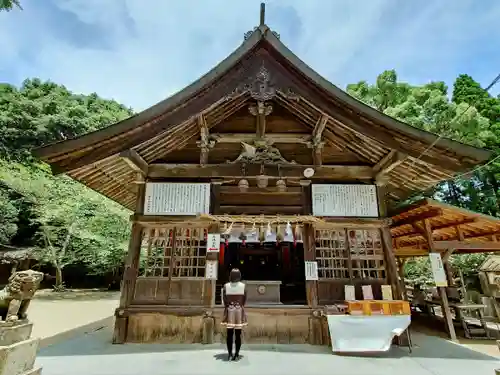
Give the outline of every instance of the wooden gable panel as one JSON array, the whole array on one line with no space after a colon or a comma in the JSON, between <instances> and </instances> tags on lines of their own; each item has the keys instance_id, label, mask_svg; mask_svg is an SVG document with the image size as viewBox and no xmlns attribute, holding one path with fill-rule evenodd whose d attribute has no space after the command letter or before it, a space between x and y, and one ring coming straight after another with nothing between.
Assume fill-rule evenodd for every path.
<instances>
[{"instance_id":1,"label":"wooden gable panel","mask_svg":"<svg viewBox=\"0 0 500 375\"><path fill-rule=\"evenodd\" d=\"M273 110L271 114L266 117L266 133L282 133L311 134L312 128L302 121L288 110L276 102L274 101L272 104Z\"/></svg>"},{"instance_id":2,"label":"wooden gable panel","mask_svg":"<svg viewBox=\"0 0 500 375\"><path fill-rule=\"evenodd\" d=\"M220 123L210 129L210 133L255 133L256 129L255 124L255 117L249 114L248 106L246 105L237 112L231 116L227 118ZM210 124L207 125L210 127Z\"/></svg>"},{"instance_id":3,"label":"wooden gable panel","mask_svg":"<svg viewBox=\"0 0 500 375\"><path fill-rule=\"evenodd\" d=\"M313 164L312 154L311 149L306 146L308 145L302 144L295 144L275 143L273 146L277 147L281 154L284 158L289 161L294 161L299 164L309 165Z\"/></svg>"}]
</instances>

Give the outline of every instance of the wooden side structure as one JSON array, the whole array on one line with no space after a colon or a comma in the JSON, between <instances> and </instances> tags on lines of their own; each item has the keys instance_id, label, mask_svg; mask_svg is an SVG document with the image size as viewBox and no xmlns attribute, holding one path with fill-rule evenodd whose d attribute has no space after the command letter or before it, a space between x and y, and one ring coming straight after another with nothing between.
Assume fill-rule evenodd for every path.
<instances>
[{"instance_id":1,"label":"wooden side structure","mask_svg":"<svg viewBox=\"0 0 500 375\"><path fill-rule=\"evenodd\" d=\"M391 231L393 249L398 262L401 275L404 264L407 258L421 256L427 256L432 252L440 252L449 286L454 284L452 273L448 262L452 254L496 252L500 250L500 219L466 210L430 199L424 199L404 209L392 216ZM456 340L456 335L452 320L445 287L438 287L446 324L451 339Z\"/></svg>"},{"instance_id":2,"label":"wooden side structure","mask_svg":"<svg viewBox=\"0 0 500 375\"><path fill-rule=\"evenodd\" d=\"M132 231L120 302L116 315L114 342L212 342L218 334L222 310L216 301L228 267L231 246L243 246L246 236L243 229L253 231L254 225L262 234L272 224L278 247L280 230L289 225L298 228L297 235L276 253L281 273L292 278L297 292L304 291L304 303L248 306L250 326L245 331L246 342L293 342L326 343L320 316L325 305L345 300L344 286L353 283L359 296L363 284L373 285L376 298L380 296L380 284L391 284L395 298L402 296L392 244L386 206L390 200L400 200L414 191L429 188L434 181L467 171L490 157L489 152L444 139L395 120L359 102L321 77L291 52L265 23L262 4L260 25L246 34L240 47L207 74L177 94L134 116L100 131L38 149L35 154L50 164L55 173L64 173L134 211ZM145 191L155 183L210 184L210 209L183 216L145 212ZM344 184L346 197L353 186L370 185L376 193L376 213L350 216L329 213L314 216L312 188L327 184ZM217 253L206 251L208 233L225 233L227 223L241 229L242 234ZM219 277L216 283L205 278L206 262L219 261ZM304 280L305 261L318 263L318 280ZM173 204L182 197L173 196L165 204ZM264 249L247 250L257 257ZM265 282L256 291L265 294Z\"/></svg>"}]
</instances>

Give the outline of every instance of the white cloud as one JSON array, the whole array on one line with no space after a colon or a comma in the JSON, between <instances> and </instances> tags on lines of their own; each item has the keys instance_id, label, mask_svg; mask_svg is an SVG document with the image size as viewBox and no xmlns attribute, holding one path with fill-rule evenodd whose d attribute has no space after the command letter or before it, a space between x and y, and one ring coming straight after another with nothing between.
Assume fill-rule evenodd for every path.
<instances>
[{"instance_id":1,"label":"white cloud","mask_svg":"<svg viewBox=\"0 0 500 375\"><path fill-rule=\"evenodd\" d=\"M16 83L31 75L58 82L77 92L96 92L102 96L115 99L136 109L143 109L177 91L202 75L230 53L241 43L244 33L258 24L260 1L209 0L159 0L147 2L139 0L24 0L24 11L0 14L0 79ZM500 15L500 2L493 0L480 0L480 10L476 0L443 0L431 2L386 0L307 0L269 0L267 4L267 23L296 54L320 73L340 86L363 79L373 80L384 69L396 68L402 79L417 83L441 79L450 83L458 73L470 73L483 84L492 79L498 68L483 61L478 53L488 47L488 53L500 55L500 30L496 25ZM491 43L489 47L480 44ZM74 26L68 25L70 19Z\"/></svg>"}]
</instances>

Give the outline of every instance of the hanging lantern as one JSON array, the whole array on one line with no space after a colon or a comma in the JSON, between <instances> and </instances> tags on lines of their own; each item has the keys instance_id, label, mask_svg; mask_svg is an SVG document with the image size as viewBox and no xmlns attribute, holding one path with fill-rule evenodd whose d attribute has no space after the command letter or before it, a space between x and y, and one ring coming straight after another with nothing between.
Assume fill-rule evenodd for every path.
<instances>
[{"instance_id":1,"label":"hanging lantern","mask_svg":"<svg viewBox=\"0 0 500 375\"><path fill-rule=\"evenodd\" d=\"M258 187L261 188L266 188L268 185L268 176L261 174L256 177L256 182Z\"/></svg>"},{"instance_id":2,"label":"hanging lantern","mask_svg":"<svg viewBox=\"0 0 500 375\"><path fill-rule=\"evenodd\" d=\"M287 188L285 180L281 179L278 179L276 183L276 187L279 192L284 192L288 189Z\"/></svg>"},{"instance_id":3,"label":"hanging lantern","mask_svg":"<svg viewBox=\"0 0 500 375\"><path fill-rule=\"evenodd\" d=\"M285 236L290 236L288 235L292 234L292 227L290 223L291 222L287 222L285 229Z\"/></svg>"},{"instance_id":4,"label":"hanging lantern","mask_svg":"<svg viewBox=\"0 0 500 375\"><path fill-rule=\"evenodd\" d=\"M244 192L248 191L249 187L249 183L248 180L244 179L241 179L238 183L238 187L240 191L240 192Z\"/></svg>"}]
</instances>

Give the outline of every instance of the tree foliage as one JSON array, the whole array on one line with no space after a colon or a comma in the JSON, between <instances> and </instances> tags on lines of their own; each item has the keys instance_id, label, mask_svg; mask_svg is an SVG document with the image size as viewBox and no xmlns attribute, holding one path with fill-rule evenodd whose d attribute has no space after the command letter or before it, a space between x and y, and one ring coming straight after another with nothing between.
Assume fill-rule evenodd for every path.
<instances>
[{"instance_id":1,"label":"tree foliage","mask_svg":"<svg viewBox=\"0 0 500 375\"><path fill-rule=\"evenodd\" d=\"M123 262L129 233L128 212L117 204L65 176L52 176L47 166L34 160L30 153L33 148L45 144L70 138L102 128L131 115L132 111L113 101L101 99L95 94L87 95L74 95L62 86L34 79L25 81L19 89L10 85L0 84L0 244L8 244L21 247L28 246L36 248L36 257L41 263L51 265L56 273L56 283L62 284L63 271L66 266L77 263L87 267L89 273L110 273Z\"/></svg>"},{"instance_id":2,"label":"tree foliage","mask_svg":"<svg viewBox=\"0 0 500 375\"><path fill-rule=\"evenodd\" d=\"M14 9L16 7L20 9L22 9L21 5L19 0L0 0L0 11L10 11Z\"/></svg>"},{"instance_id":3,"label":"tree foliage","mask_svg":"<svg viewBox=\"0 0 500 375\"><path fill-rule=\"evenodd\" d=\"M420 86L412 86L406 83L398 82L396 72L392 70L381 73L373 85L363 81L348 86L347 91L356 98L386 114L413 126L448 138L479 147L486 147L497 153L500 152L500 99L492 96L468 75L460 75L454 83L451 101L448 97L448 89L444 82L433 82ZM496 162L476 171L471 178L460 178L438 184L424 195L464 208L494 216L500 217L500 190L498 182L500 175L500 163ZM425 283L432 279L430 265L428 259L418 259L407 263L405 270L407 278ZM466 276L474 273L487 255L481 254L453 256L451 260L452 266L463 271Z\"/></svg>"}]
</instances>

